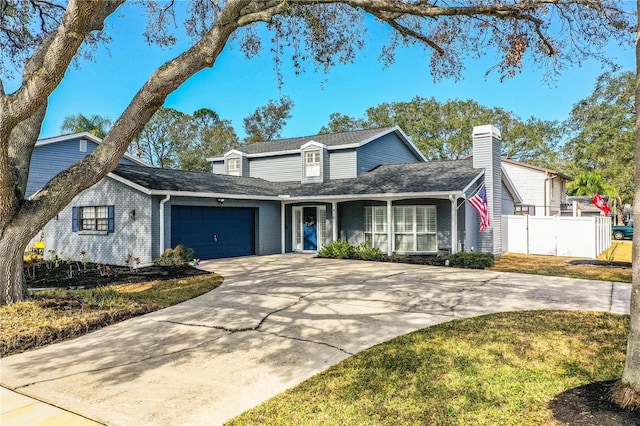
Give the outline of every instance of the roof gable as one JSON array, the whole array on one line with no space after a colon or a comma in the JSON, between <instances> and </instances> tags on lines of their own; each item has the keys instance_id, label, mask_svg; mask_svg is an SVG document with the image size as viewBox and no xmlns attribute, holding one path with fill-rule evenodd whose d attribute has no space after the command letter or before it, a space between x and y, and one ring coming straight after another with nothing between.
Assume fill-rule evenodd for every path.
<instances>
[{"instance_id":1,"label":"roof gable","mask_svg":"<svg viewBox=\"0 0 640 426\"><path fill-rule=\"evenodd\" d=\"M321 134L254 143L237 147L234 149L246 153L248 158L255 157L273 156L299 153L301 149L310 143L315 143L319 145L324 146L329 150L333 150L357 148L388 134L395 132L399 137L414 153L418 157L424 161L425 157L421 153L398 126L359 130L345 132ZM223 161L224 155L215 157L207 158L207 161Z\"/></svg>"},{"instance_id":2,"label":"roof gable","mask_svg":"<svg viewBox=\"0 0 640 426\"><path fill-rule=\"evenodd\" d=\"M57 136L55 137L40 139L36 142L35 147L39 147L57 143L66 142L68 141L85 139L98 145L103 141L96 136L88 132L80 132L78 133ZM122 157L138 165L142 166L149 167L149 165L143 161L127 153L125 153Z\"/></svg>"}]
</instances>

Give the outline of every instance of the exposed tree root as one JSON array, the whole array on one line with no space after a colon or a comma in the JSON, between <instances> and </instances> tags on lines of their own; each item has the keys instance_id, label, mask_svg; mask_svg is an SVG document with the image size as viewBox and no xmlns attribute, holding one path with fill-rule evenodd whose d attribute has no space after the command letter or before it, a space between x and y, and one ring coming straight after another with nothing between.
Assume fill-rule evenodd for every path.
<instances>
[{"instance_id":1,"label":"exposed tree root","mask_svg":"<svg viewBox=\"0 0 640 426\"><path fill-rule=\"evenodd\" d=\"M617 381L612 389L612 400L622 408L628 410L635 411L640 409L640 392L636 391L631 385L621 380Z\"/></svg>"}]
</instances>

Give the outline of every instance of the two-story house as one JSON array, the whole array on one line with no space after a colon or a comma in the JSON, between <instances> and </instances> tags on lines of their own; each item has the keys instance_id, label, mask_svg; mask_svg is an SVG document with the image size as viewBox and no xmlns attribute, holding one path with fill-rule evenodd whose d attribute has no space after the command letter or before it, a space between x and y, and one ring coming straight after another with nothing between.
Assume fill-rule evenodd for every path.
<instances>
[{"instance_id":1,"label":"two-story house","mask_svg":"<svg viewBox=\"0 0 640 426\"><path fill-rule=\"evenodd\" d=\"M241 146L219 157L209 158L213 174L143 167L136 165L120 165L103 180L80 194L44 229L47 246L56 250L64 248L66 255L74 257L83 250L91 260L121 264L130 253L147 263L166 249L181 244L194 249L196 257L203 259L256 254L269 254L301 251L316 252L322 245L341 238L355 244L366 242L386 253L431 254L469 250L501 253L500 219L503 205L522 201L503 178L501 170L501 140L499 131L492 126L477 126L473 133L474 157L460 160L428 162L402 131L397 127L308 136ZM484 183L490 211L491 226L479 233L478 213L466 202ZM114 211L113 223L106 228L84 212Z\"/></svg>"}]
</instances>

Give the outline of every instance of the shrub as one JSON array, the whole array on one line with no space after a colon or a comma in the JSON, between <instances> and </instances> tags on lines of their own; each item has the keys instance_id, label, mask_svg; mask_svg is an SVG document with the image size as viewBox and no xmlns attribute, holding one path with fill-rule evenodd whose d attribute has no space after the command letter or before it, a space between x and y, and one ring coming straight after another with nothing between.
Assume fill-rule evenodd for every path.
<instances>
[{"instance_id":1,"label":"shrub","mask_svg":"<svg viewBox=\"0 0 640 426\"><path fill-rule=\"evenodd\" d=\"M363 260L382 260L384 257L384 255L380 249L375 247L371 247L367 241L366 241L355 247L355 256Z\"/></svg>"},{"instance_id":2,"label":"shrub","mask_svg":"<svg viewBox=\"0 0 640 426\"><path fill-rule=\"evenodd\" d=\"M153 258L153 263L160 266L170 266L183 264L192 260L193 260L194 249L186 248L184 245L180 244L173 249L168 249L160 256L154 259Z\"/></svg>"},{"instance_id":3,"label":"shrub","mask_svg":"<svg viewBox=\"0 0 640 426\"><path fill-rule=\"evenodd\" d=\"M446 258L451 266L473 269L484 269L494 265L494 255L491 253L467 252L462 252L450 255Z\"/></svg>"},{"instance_id":4,"label":"shrub","mask_svg":"<svg viewBox=\"0 0 640 426\"><path fill-rule=\"evenodd\" d=\"M351 244L344 240L339 239L322 247L318 254L319 257L333 258L346 259L353 258L355 253L355 248Z\"/></svg>"}]
</instances>

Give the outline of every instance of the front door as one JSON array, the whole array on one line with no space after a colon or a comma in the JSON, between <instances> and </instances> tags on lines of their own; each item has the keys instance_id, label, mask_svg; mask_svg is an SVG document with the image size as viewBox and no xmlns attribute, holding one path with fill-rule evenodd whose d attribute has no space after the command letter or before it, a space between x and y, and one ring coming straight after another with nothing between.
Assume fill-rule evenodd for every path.
<instances>
[{"instance_id":1,"label":"front door","mask_svg":"<svg viewBox=\"0 0 640 426\"><path fill-rule=\"evenodd\" d=\"M318 246L317 243L318 240L317 235L318 224L317 221L317 209L314 205L314 207L303 207L303 250L308 251L317 251Z\"/></svg>"}]
</instances>

